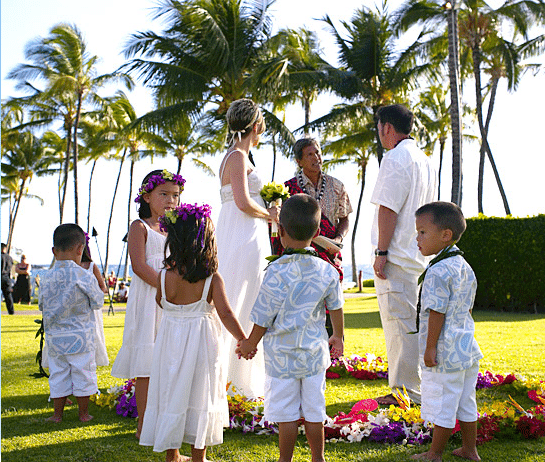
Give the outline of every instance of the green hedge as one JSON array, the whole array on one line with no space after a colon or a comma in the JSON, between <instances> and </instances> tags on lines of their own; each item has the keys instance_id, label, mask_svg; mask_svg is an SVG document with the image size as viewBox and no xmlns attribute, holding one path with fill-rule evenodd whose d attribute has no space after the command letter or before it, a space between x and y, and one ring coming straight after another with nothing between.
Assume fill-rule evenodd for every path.
<instances>
[{"instance_id":1,"label":"green hedge","mask_svg":"<svg viewBox=\"0 0 545 462\"><path fill-rule=\"evenodd\" d=\"M458 245L465 252L464 256L475 272L479 284L474 307L504 311L542 311L545 306L545 215L542 214L534 217L522 218L501 218L480 216L467 219L467 228Z\"/></svg>"}]
</instances>

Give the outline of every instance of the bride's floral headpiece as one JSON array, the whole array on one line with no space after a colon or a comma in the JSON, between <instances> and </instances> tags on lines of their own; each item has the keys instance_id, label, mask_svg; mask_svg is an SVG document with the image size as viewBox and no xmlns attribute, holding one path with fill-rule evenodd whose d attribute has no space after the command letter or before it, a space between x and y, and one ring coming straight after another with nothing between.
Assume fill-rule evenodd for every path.
<instances>
[{"instance_id":1,"label":"bride's floral headpiece","mask_svg":"<svg viewBox=\"0 0 545 462\"><path fill-rule=\"evenodd\" d=\"M168 224L175 224L179 218L183 221L187 220L189 216L194 216L197 222L200 220L199 227L199 231L197 235L197 239L201 236L201 246L203 245L204 235L203 231L206 219L211 216L211 205L205 204L199 206L196 204L191 204L183 203L174 209L168 210L164 215L159 218L160 229L165 232L167 231Z\"/></svg>"},{"instance_id":2,"label":"bride's floral headpiece","mask_svg":"<svg viewBox=\"0 0 545 462\"><path fill-rule=\"evenodd\" d=\"M171 181L175 183L180 186L182 192L183 191L186 180L180 175L173 174L168 171L165 168L160 174L154 175L148 179L147 183L143 184L139 190L137 197L136 197L134 202L141 203L143 194L151 192L154 188L161 184L163 184L167 181Z\"/></svg>"}]
</instances>

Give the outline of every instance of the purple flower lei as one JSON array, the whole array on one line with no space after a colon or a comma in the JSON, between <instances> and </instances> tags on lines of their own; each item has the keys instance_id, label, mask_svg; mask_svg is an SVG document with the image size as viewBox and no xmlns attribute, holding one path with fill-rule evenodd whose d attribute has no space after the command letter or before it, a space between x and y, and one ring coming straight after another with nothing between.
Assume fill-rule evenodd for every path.
<instances>
[{"instance_id":1,"label":"purple flower lei","mask_svg":"<svg viewBox=\"0 0 545 462\"><path fill-rule=\"evenodd\" d=\"M186 180L180 175L173 174L164 169L160 174L154 175L149 178L146 184L142 185L134 202L141 203L142 201L142 197L144 193L148 193L155 189L158 185L166 183L166 181L171 181L175 183L180 186L182 192L183 191Z\"/></svg>"},{"instance_id":2,"label":"purple flower lei","mask_svg":"<svg viewBox=\"0 0 545 462\"><path fill-rule=\"evenodd\" d=\"M184 203L176 208L168 211L164 215L159 218L160 228L162 231L166 232L169 223L175 224L179 217L183 221L187 220L189 216L194 216L198 222L200 219L199 230L197 238L201 237L201 246L204 246L204 234L203 232L205 224L205 219L210 217L211 213L211 209L210 205L206 204L199 206L196 204L190 204Z\"/></svg>"}]
</instances>

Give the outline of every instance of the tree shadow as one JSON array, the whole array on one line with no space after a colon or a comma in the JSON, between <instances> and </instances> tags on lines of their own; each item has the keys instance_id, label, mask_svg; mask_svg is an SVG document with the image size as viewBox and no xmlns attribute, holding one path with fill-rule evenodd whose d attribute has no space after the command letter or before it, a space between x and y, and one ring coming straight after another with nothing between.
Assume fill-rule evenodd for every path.
<instances>
[{"instance_id":1,"label":"tree shadow","mask_svg":"<svg viewBox=\"0 0 545 462\"><path fill-rule=\"evenodd\" d=\"M371 311L373 312L346 313L344 314L345 324L345 328L354 329L371 329L382 328L379 312L377 311Z\"/></svg>"}]
</instances>

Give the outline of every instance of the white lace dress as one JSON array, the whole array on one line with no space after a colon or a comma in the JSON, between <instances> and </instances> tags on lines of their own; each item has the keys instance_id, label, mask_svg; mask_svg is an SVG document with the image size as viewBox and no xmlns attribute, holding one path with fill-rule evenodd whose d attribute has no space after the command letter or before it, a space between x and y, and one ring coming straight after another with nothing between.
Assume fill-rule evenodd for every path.
<instances>
[{"instance_id":1,"label":"white lace dress","mask_svg":"<svg viewBox=\"0 0 545 462\"><path fill-rule=\"evenodd\" d=\"M155 344L146 412L139 444L146 446L153 446L154 451L160 452L181 447L182 443L192 444L198 449L223 443L223 427L229 426L228 406L226 397L225 382L220 355L221 324L214 307L207 302L212 275L206 279L200 301L185 305L178 305L168 302L165 297L165 270L161 274L163 318Z\"/></svg>"},{"instance_id":2,"label":"white lace dress","mask_svg":"<svg viewBox=\"0 0 545 462\"><path fill-rule=\"evenodd\" d=\"M253 217L239 210L234 201L231 184L220 187L222 205L216 229L219 271L225 282L226 293L232 309L246 334L249 335L253 326L249 319L250 313L259 291L267 262L265 258L271 254L267 220ZM223 328L226 345L224 362L227 366L227 380L242 394L250 398L263 397L265 374L263 351L260 345L256 356L251 360L239 359L235 354L236 340ZM248 184L250 197L262 206L266 207L260 195L263 183L255 169L248 174Z\"/></svg>"},{"instance_id":3,"label":"white lace dress","mask_svg":"<svg viewBox=\"0 0 545 462\"><path fill-rule=\"evenodd\" d=\"M111 375L118 378L150 377L154 344L161 320L162 310L157 306L155 298L157 293L156 288L144 282L141 278L134 274L131 281L130 289L127 303L123 336L123 342L112 367ZM147 231L147 236L145 250L146 263L158 272L163 266L164 254L164 248L166 237L150 228L145 222L141 220Z\"/></svg>"}]
</instances>

